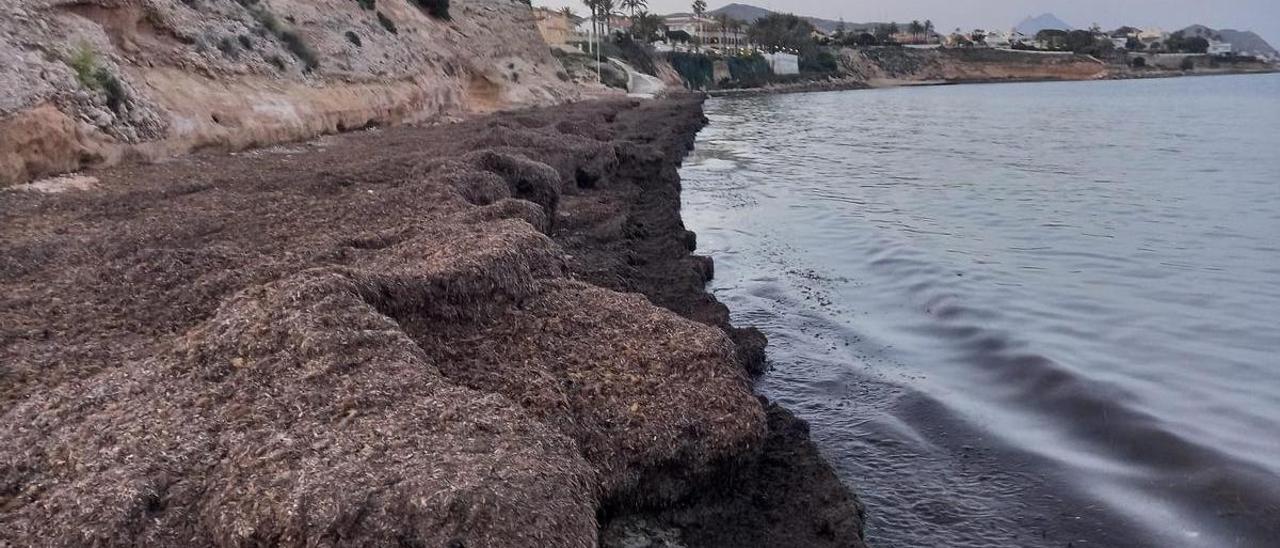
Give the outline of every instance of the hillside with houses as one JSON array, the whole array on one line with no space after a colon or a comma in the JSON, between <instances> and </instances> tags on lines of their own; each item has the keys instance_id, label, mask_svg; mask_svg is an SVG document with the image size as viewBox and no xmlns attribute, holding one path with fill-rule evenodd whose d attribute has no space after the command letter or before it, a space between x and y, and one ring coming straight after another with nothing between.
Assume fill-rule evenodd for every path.
<instances>
[{"instance_id":1,"label":"hillside with houses","mask_svg":"<svg viewBox=\"0 0 1280 548\"><path fill-rule=\"evenodd\" d=\"M633 91L638 83L650 91L655 83L710 90L768 87L860 87L889 83L1126 78L1275 70L1280 54L1254 33L1194 25L1178 31L1136 26L1076 28L1050 13L1029 18L1007 28L945 30L933 21L860 23L781 13L737 2L713 10L702 0L695 1L687 12L652 14L644 0L583 0L586 10L535 8L535 19L544 37L573 79Z\"/></svg>"}]
</instances>

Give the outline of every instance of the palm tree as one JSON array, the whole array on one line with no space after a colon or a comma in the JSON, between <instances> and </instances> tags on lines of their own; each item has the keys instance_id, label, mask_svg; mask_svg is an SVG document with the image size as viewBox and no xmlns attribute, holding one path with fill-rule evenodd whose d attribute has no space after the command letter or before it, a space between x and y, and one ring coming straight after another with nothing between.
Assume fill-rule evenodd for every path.
<instances>
[{"instance_id":1,"label":"palm tree","mask_svg":"<svg viewBox=\"0 0 1280 548\"><path fill-rule=\"evenodd\" d=\"M702 34L702 24L701 20L706 12L707 6L707 2L704 0L694 0L691 6L693 13L698 20L697 41L700 50Z\"/></svg>"},{"instance_id":2,"label":"palm tree","mask_svg":"<svg viewBox=\"0 0 1280 548\"><path fill-rule=\"evenodd\" d=\"M908 31L912 36L914 41L918 41L920 36L923 31L923 26L919 20L913 20L908 26Z\"/></svg>"},{"instance_id":3,"label":"palm tree","mask_svg":"<svg viewBox=\"0 0 1280 548\"><path fill-rule=\"evenodd\" d=\"M635 18L638 11L646 10L647 6L647 0L621 0L620 5L622 8L628 10L632 18Z\"/></svg>"},{"instance_id":4,"label":"palm tree","mask_svg":"<svg viewBox=\"0 0 1280 548\"><path fill-rule=\"evenodd\" d=\"M599 31L599 14L602 7L602 0L581 0L591 10L592 35L594 46L594 52L596 60L597 83L601 81ZM591 47L591 43L589 43L589 54Z\"/></svg>"},{"instance_id":5,"label":"palm tree","mask_svg":"<svg viewBox=\"0 0 1280 548\"><path fill-rule=\"evenodd\" d=\"M633 35L637 35L644 43L648 43L656 33L660 30L662 23L661 17L642 10L637 13L633 18Z\"/></svg>"},{"instance_id":6,"label":"palm tree","mask_svg":"<svg viewBox=\"0 0 1280 548\"><path fill-rule=\"evenodd\" d=\"M588 52L590 52L594 38L597 34L598 24L597 16L599 5L598 7L599 0L582 0L583 4L589 9L590 15L592 40L588 44L589 47Z\"/></svg>"},{"instance_id":7,"label":"palm tree","mask_svg":"<svg viewBox=\"0 0 1280 548\"><path fill-rule=\"evenodd\" d=\"M611 33L610 18L617 14L617 5L615 0L596 0L600 8L600 15L603 21L602 23L604 30L604 35L607 39Z\"/></svg>"},{"instance_id":8,"label":"palm tree","mask_svg":"<svg viewBox=\"0 0 1280 548\"><path fill-rule=\"evenodd\" d=\"M934 31L934 23L930 20L926 20L923 25L923 31L925 35L926 44L931 43L931 36Z\"/></svg>"}]
</instances>

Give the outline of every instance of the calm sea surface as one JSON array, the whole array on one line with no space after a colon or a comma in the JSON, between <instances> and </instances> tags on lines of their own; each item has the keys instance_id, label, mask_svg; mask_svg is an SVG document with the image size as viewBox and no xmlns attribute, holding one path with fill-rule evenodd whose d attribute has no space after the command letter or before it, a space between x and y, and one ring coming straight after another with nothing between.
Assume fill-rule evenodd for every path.
<instances>
[{"instance_id":1,"label":"calm sea surface","mask_svg":"<svg viewBox=\"0 0 1280 548\"><path fill-rule=\"evenodd\" d=\"M771 370L760 389L812 422L814 436L843 478L861 494L869 509L869 537L875 546L1280 546L1280 75L1137 81L984 85L710 99L705 108L711 120L683 169L685 221L699 236L700 252L716 258L715 294L732 308L737 322L763 328L771 338Z\"/></svg>"}]
</instances>

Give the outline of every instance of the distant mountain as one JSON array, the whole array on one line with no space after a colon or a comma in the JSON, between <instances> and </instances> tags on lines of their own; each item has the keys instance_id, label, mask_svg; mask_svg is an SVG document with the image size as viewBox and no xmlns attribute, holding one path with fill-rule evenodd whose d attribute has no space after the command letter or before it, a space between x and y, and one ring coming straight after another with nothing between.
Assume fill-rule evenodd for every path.
<instances>
[{"instance_id":1,"label":"distant mountain","mask_svg":"<svg viewBox=\"0 0 1280 548\"><path fill-rule=\"evenodd\" d=\"M1041 31L1049 29L1064 30L1068 31L1074 28L1051 13L1047 13L1036 17L1028 17L1014 28L1019 32L1028 36L1034 36Z\"/></svg>"},{"instance_id":2,"label":"distant mountain","mask_svg":"<svg viewBox=\"0 0 1280 548\"><path fill-rule=\"evenodd\" d=\"M736 3L732 3L711 11L708 13L713 16L717 16L722 14L747 23L751 23L758 19L765 17L773 12L767 9L745 4Z\"/></svg>"},{"instance_id":3,"label":"distant mountain","mask_svg":"<svg viewBox=\"0 0 1280 548\"><path fill-rule=\"evenodd\" d=\"M710 16L714 17L723 14L731 18L750 23L776 12L764 8L740 3L732 3L708 12ZM841 22L832 20L806 16L801 16L801 18L813 24L815 28L827 33L832 33L840 26ZM876 27L880 23L844 23L847 32L862 31Z\"/></svg>"},{"instance_id":4,"label":"distant mountain","mask_svg":"<svg viewBox=\"0 0 1280 548\"><path fill-rule=\"evenodd\" d=\"M1240 31L1228 29L1217 30L1201 25L1193 25L1182 30L1185 35L1191 37L1200 37L1231 43L1234 52L1240 54L1266 58L1280 58L1280 53L1275 49L1264 39L1252 31Z\"/></svg>"},{"instance_id":5,"label":"distant mountain","mask_svg":"<svg viewBox=\"0 0 1280 548\"><path fill-rule=\"evenodd\" d=\"M1196 37L1200 37L1212 40L1221 40L1221 36L1219 32L1213 29L1203 25L1196 24L1185 28L1180 31L1187 37L1191 38Z\"/></svg>"}]
</instances>

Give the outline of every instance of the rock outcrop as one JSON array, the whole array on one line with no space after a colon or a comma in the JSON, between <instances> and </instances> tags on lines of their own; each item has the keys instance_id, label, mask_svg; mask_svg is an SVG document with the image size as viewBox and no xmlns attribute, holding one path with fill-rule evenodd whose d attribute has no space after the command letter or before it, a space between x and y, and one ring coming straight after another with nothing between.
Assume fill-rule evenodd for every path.
<instances>
[{"instance_id":1,"label":"rock outcrop","mask_svg":"<svg viewBox=\"0 0 1280 548\"><path fill-rule=\"evenodd\" d=\"M839 55L841 70L852 78L875 85L918 82L944 82L951 83L1050 80L1086 80L1107 78L1114 69L1105 63L1089 56L1068 54L1029 52L980 48L956 49L871 48L863 49L844 48Z\"/></svg>"},{"instance_id":2,"label":"rock outcrop","mask_svg":"<svg viewBox=\"0 0 1280 548\"><path fill-rule=\"evenodd\" d=\"M471 0L454 4L447 12L431 13L433 2L414 0L11 0L0 8L0 186L88 166L114 163L125 157L155 159L204 148L239 149L313 137L320 134L520 105L549 104L578 96L537 32L528 5L512 0Z\"/></svg>"}]
</instances>

